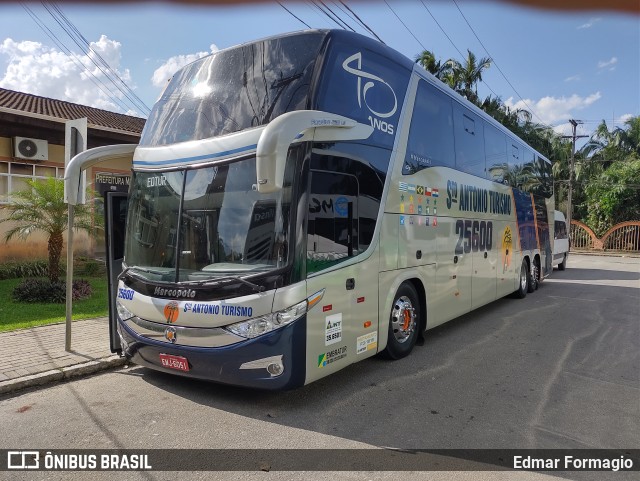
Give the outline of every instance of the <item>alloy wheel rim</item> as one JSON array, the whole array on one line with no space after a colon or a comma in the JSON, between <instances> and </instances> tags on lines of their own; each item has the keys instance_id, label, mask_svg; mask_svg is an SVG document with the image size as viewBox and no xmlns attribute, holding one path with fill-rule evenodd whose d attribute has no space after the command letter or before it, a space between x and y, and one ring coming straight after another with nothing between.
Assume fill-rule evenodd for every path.
<instances>
[{"instance_id":1,"label":"alloy wheel rim","mask_svg":"<svg viewBox=\"0 0 640 481\"><path fill-rule=\"evenodd\" d=\"M402 296L395 300L391 318L392 331L397 342L403 343L409 340L416 327L416 317L415 310L410 299L406 296Z\"/></svg>"}]
</instances>

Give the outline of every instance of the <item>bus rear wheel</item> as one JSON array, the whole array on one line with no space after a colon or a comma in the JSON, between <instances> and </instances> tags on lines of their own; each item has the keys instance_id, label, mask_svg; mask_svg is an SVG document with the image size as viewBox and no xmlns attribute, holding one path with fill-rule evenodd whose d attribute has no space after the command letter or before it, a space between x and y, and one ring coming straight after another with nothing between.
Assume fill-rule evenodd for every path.
<instances>
[{"instance_id":1,"label":"bus rear wheel","mask_svg":"<svg viewBox=\"0 0 640 481\"><path fill-rule=\"evenodd\" d=\"M533 267L532 271L529 275L529 279L528 292L531 293L538 289L539 285L540 274L540 270L539 259L536 257L533 262Z\"/></svg>"},{"instance_id":2,"label":"bus rear wheel","mask_svg":"<svg viewBox=\"0 0 640 481\"><path fill-rule=\"evenodd\" d=\"M397 292L394 297L390 314L387 345L383 352L383 356L390 359L400 359L409 355L416 343L420 324L421 313L418 294L411 283L405 282L399 287Z\"/></svg>"}]
</instances>

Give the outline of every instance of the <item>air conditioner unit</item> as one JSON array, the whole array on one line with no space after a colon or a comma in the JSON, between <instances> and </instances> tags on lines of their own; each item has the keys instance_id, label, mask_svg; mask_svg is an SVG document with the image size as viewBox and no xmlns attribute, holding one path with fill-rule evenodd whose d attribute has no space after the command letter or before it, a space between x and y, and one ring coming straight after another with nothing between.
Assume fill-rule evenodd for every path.
<instances>
[{"instance_id":1,"label":"air conditioner unit","mask_svg":"<svg viewBox=\"0 0 640 481\"><path fill-rule=\"evenodd\" d=\"M48 143L46 140L18 137L14 137L14 157L19 158L38 161L48 160Z\"/></svg>"}]
</instances>

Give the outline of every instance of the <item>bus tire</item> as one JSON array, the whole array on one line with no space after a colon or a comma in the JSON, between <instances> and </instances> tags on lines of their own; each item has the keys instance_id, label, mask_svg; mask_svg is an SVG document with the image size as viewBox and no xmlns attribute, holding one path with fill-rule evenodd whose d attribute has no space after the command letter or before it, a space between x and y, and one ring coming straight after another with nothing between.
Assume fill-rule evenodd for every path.
<instances>
[{"instance_id":1,"label":"bus tire","mask_svg":"<svg viewBox=\"0 0 640 481\"><path fill-rule=\"evenodd\" d=\"M528 290L530 282L530 272L528 263L526 259L523 259L519 279L518 288L513 294L513 296L519 299L526 297Z\"/></svg>"},{"instance_id":2,"label":"bus tire","mask_svg":"<svg viewBox=\"0 0 640 481\"><path fill-rule=\"evenodd\" d=\"M418 338L421 315L421 311L419 301L419 297L415 289L411 283L406 282L401 284L394 297L390 314L387 345L385 349L382 353L384 357L395 360L403 358L410 354Z\"/></svg>"},{"instance_id":3,"label":"bus tire","mask_svg":"<svg viewBox=\"0 0 640 481\"><path fill-rule=\"evenodd\" d=\"M567 255L566 252L563 256L563 258L562 262L558 265L558 269L563 272L566 268L567 259Z\"/></svg>"},{"instance_id":4,"label":"bus tire","mask_svg":"<svg viewBox=\"0 0 640 481\"><path fill-rule=\"evenodd\" d=\"M529 277L528 292L531 293L538 289L539 285L540 267L539 260L536 256L533 261L533 265L532 272L529 273Z\"/></svg>"}]
</instances>

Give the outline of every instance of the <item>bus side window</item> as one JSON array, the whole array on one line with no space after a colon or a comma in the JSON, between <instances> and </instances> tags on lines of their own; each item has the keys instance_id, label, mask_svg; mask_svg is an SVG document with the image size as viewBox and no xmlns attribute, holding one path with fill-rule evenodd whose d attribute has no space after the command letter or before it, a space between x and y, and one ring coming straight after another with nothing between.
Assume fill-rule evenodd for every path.
<instances>
[{"instance_id":1,"label":"bus side window","mask_svg":"<svg viewBox=\"0 0 640 481\"><path fill-rule=\"evenodd\" d=\"M456 102L454 106L455 152L457 169L481 177L485 177L485 153L483 129L483 123L481 119L464 107Z\"/></svg>"},{"instance_id":2,"label":"bus side window","mask_svg":"<svg viewBox=\"0 0 640 481\"><path fill-rule=\"evenodd\" d=\"M355 176L340 173L311 170L309 208L307 257L307 274L319 271L338 263L358 253L358 182Z\"/></svg>"},{"instance_id":3,"label":"bus side window","mask_svg":"<svg viewBox=\"0 0 640 481\"><path fill-rule=\"evenodd\" d=\"M486 162L487 170L487 178L497 182L502 183L506 180L509 169L509 164L507 158L507 140L505 134L492 125L485 124L484 129Z\"/></svg>"},{"instance_id":4,"label":"bus side window","mask_svg":"<svg viewBox=\"0 0 640 481\"><path fill-rule=\"evenodd\" d=\"M541 185L539 194L544 196L546 198L550 198L553 194L553 176L551 164L543 159L542 157L536 156L537 167L538 171L538 175L541 180Z\"/></svg>"},{"instance_id":5,"label":"bus side window","mask_svg":"<svg viewBox=\"0 0 640 481\"><path fill-rule=\"evenodd\" d=\"M517 187L527 192L530 192L536 195L541 195L541 185L536 166L536 158L533 151L527 147L520 146L520 163L517 175Z\"/></svg>"},{"instance_id":6,"label":"bus side window","mask_svg":"<svg viewBox=\"0 0 640 481\"><path fill-rule=\"evenodd\" d=\"M423 169L433 166L442 166L455 168L455 156L454 147L452 102L449 97L425 81L421 80L417 89L414 109L412 117L405 159L402 170L402 175L411 175Z\"/></svg>"}]
</instances>

